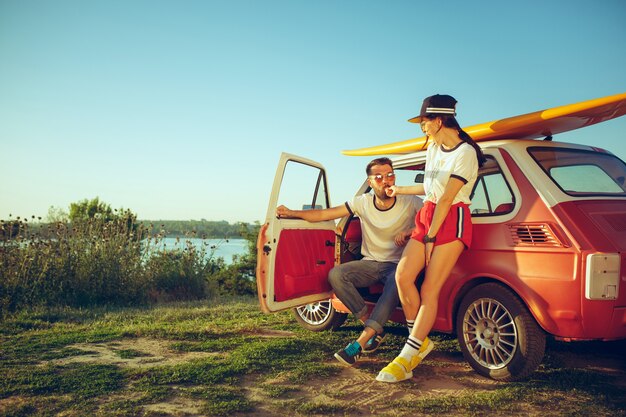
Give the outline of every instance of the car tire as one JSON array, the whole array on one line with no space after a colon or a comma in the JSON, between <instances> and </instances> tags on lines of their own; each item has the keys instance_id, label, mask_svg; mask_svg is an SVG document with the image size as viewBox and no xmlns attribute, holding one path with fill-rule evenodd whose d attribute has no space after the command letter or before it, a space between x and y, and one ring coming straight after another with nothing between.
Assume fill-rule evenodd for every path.
<instances>
[{"instance_id":1,"label":"car tire","mask_svg":"<svg viewBox=\"0 0 626 417\"><path fill-rule=\"evenodd\" d=\"M508 287L495 283L487 283L475 287L464 296L457 313L456 328L458 339L464 358L479 374L501 381L514 381L523 379L535 371L543 359L545 351L546 336L521 300Z\"/></svg>"},{"instance_id":2,"label":"car tire","mask_svg":"<svg viewBox=\"0 0 626 417\"><path fill-rule=\"evenodd\" d=\"M301 326L311 331L320 332L318 331L334 330L340 327L345 321L347 317L347 314L337 312L333 307L330 299L294 308L292 311L296 319Z\"/></svg>"}]
</instances>

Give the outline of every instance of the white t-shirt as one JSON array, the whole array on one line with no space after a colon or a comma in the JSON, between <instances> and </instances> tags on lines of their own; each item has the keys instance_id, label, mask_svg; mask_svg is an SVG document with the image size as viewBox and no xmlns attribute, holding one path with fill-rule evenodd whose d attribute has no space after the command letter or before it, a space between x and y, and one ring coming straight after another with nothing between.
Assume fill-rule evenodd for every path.
<instances>
[{"instance_id":1,"label":"white t-shirt","mask_svg":"<svg viewBox=\"0 0 626 417\"><path fill-rule=\"evenodd\" d=\"M360 218L360 222L362 234L361 253L365 259L383 262L398 262L404 248L396 246L394 239L397 233L410 231L414 226L414 221L416 214L423 205L422 199L413 195L398 195L393 206L386 210L381 210L374 205L374 194L369 193L355 196L352 201L345 203L351 213Z\"/></svg>"},{"instance_id":2,"label":"white t-shirt","mask_svg":"<svg viewBox=\"0 0 626 417\"><path fill-rule=\"evenodd\" d=\"M443 194L450 177L458 178L465 183L456 196L452 204L462 202L466 204L471 204L470 195L477 177L478 163L476 152L474 148L469 144L465 142L461 142L455 147L449 150L437 145L429 147L427 151L424 184L426 194L425 201L430 201L436 204Z\"/></svg>"}]
</instances>

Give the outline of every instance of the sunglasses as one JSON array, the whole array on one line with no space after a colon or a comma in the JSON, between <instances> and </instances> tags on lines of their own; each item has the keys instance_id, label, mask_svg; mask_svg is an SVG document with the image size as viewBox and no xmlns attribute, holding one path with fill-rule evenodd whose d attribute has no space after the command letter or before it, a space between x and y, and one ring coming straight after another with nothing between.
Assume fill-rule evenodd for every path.
<instances>
[{"instance_id":1,"label":"sunglasses","mask_svg":"<svg viewBox=\"0 0 626 417\"><path fill-rule=\"evenodd\" d=\"M386 174L382 174L370 175L369 178L374 180L378 183L381 183L385 178L388 180L394 180L395 178L395 174L394 172L390 172Z\"/></svg>"}]
</instances>

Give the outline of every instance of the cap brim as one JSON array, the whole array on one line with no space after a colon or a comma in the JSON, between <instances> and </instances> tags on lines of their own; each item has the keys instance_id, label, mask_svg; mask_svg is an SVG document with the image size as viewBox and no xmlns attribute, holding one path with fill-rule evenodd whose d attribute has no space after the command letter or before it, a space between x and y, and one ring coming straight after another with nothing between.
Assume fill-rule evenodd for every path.
<instances>
[{"instance_id":1,"label":"cap brim","mask_svg":"<svg viewBox=\"0 0 626 417\"><path fill-rule=\"evenodd\" d=\"M408 120L408 122L415 123L421 123L423 116L416 116Z\"/></svg>"}]
</instances>

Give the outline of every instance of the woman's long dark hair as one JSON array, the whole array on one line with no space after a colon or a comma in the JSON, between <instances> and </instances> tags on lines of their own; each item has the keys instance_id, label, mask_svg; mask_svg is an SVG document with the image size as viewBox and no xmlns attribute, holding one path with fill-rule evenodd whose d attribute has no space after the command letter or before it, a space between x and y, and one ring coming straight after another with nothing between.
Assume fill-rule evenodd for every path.
<instances>
[{"instance_id":1,"label":"woman's long dark hair","mask_svg":"<svg viewBox=\"0 0 626 417\"><path fill-rule=\"evenodd\" d=\"M442 120L443 126L450 128L456 129L458 133L461 140L467 143L472 146L475 150L477 155L478 163L479 167L483 166L483 164L487 161L481 149L477 144L460 126L458 122L454 116L450 115L438 115Z\"/></svg>"}]
</instances>

